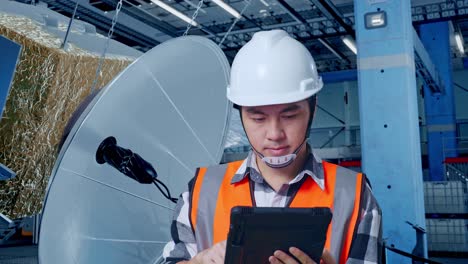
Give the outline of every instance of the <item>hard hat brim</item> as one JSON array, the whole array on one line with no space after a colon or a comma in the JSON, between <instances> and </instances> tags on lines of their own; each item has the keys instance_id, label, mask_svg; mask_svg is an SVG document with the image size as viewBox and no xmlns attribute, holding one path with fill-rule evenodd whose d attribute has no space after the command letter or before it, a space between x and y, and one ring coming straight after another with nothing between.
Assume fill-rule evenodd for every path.
<instances>
[{"instance_id":1,"label":"hard hat brim","mask_svg":"<svg viewBox=\"0 0 468 264\"><path fill-rule=\"evenodd\" d=\"M228 91L227 98L232 102L237 105L242 106L258 106L269 105L284 104L302 101L312 96L319 91L314 90L303 92L295 92L280 96L274 95L273 94L269 96L268 95L264 96L236 96L229 94L229 89Z\"/></svg>"}]
</instances>

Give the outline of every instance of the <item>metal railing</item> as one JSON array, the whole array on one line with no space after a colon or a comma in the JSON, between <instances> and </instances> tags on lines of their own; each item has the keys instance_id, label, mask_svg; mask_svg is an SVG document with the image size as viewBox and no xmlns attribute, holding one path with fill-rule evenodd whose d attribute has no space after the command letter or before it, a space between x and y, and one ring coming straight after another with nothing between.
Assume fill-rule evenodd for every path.
<instances>
[{"instance_id":1,"label":"metal railing","mask_svg":"<svg viewBox=\"0 0 468 264\"><path fill-rule=\"evenodd\" d=\"M467 198L467 185L465 181L433 181L429 182L424 182L424 196L425 208L426 214L463 214L468 213Z\"/></svg>"},{"instance_id":2,"label":"metal railing","mask_svg":"<svg viewBox=\"0 0 468 264\"><path fill-rule=\"evenodd\" d=\"M468 158L451 156L455 153L459 154L468 152L468 147L463 147L463 142L468 142L468 138L457 137L457 148L447 148L445 139L443 139L444 171L445 181L438 181L424 182L424 197L426 213L426 223L428 250L434 252L441 252L450 253L454 255L468 253Z\"/></svg>"},{"instance_id":3,"label":"metal railing","mask_svg":"<svg viewBox=\"0 0 468 264\"><path fill-rule=\"evenodd\" d=\"M468 220L464 219L426 219L426 223L428 246L428 251L451 252L468 252Z\"/></svg>"},{"instance_id":4,"label":"metal railing","mask_svg":"<svg viewBox=\"0 0 468 264\"><path fill-rule=\"evenodd\" d=\"M460 181L466 183L468 182L468 163L446 163L445 165L445 169L446 177L447 181Z\"/></svg>"}]
</instances>

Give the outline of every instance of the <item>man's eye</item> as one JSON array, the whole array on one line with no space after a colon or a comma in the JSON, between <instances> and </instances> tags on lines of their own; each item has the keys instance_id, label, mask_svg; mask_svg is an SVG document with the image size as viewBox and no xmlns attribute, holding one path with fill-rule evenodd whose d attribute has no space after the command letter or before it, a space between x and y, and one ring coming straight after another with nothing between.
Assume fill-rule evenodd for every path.
<instances>
[{"instance_id":1,"label":"man's eye","mask_svg":"<svg viewBox=\"0 0 468 264\"><path fill-rule=\"evenodd\" d=\"M256 122L261 122L265 120L265 118L261 117L259 118L251 118Z\"/></svg>"},{"instance_id":2,"label":"man's eye","mask_svg":"<svg viewBox=\"0 0 468 264\"><path fill-rule=\"evenodd\" d=\"M288 119L292 119L296 117L298 115L285 115L287 116L283 116L283 118Z\"/></svg>"}]
</instances>

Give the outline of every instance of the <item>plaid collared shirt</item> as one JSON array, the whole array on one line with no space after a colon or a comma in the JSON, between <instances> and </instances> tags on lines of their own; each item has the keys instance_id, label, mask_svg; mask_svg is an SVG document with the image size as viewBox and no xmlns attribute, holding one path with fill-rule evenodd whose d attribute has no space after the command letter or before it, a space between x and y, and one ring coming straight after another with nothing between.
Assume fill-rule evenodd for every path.
<instances>
[{"instance_id":1,"label":"plaid collared shirt","mask_svg":"<svg viewBox=\"0 0 468 264\"><path fill-rule=\"evenodd\" d=\"M255 155L251 151L248 156L241 165L232 179L231 184L236 183L247 177L254 183L254 198L256 206L263 207L285 207L299 189L303 181L304 177L311 177L323 191L325 185L324 178L324 171L321 161L311 152L305 165L303 170L292 180L288 183L283 185L277 192L265 181L259 171L256 162ZM362 196L362 211L363 211L347 262L347 264L372 264L380 262L382 248L381 211L371 191L371 187L367 184ZM190 224L189 215L189 192L187 191L182 194L176 207L174 217L171 226L171 232L172 240L164 248L163 253L164 263L175 263L185 260L189 260L197 254L197 247L195 238ZM189 190L191 190L194 180L189 183Z\"/></svg>"}]
</instances>

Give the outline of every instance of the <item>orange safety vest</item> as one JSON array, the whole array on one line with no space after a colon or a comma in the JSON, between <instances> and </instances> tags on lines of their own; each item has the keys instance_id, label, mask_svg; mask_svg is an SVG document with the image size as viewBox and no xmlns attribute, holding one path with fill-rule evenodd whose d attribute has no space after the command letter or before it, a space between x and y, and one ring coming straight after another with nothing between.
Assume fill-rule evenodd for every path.
<instances>
[{"instance_id":1,"label":"orange safety vest","mask_svg":"<svg viewBox=\"0 0 468 264\"><path fill-rule=\"evenodd\" d=\"M329 207L333 213L333 217L328 229L325 246L332 254L339 263L345 263L348 257L354 235L357 229L361 205L361 194L365 184L364 175L328 162L322 162L324 171L325 187L323 191L311 177L307 177L289 205L291 207ZM200 251L226 239L229 231L231 209L236 206L252 206L253 199L250 186L250 181L248 177L237 183L231 184L231 180L243 161L238 161L207 168L198 168L190 199L190 220L196 238L198 250Z\"/></svg>"}]
</instances>

